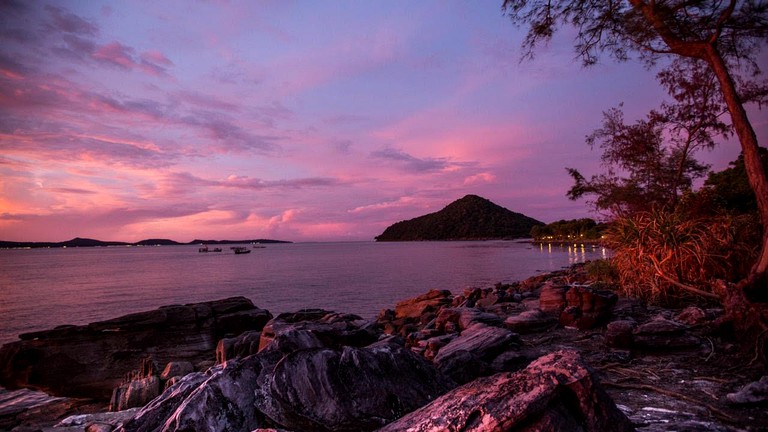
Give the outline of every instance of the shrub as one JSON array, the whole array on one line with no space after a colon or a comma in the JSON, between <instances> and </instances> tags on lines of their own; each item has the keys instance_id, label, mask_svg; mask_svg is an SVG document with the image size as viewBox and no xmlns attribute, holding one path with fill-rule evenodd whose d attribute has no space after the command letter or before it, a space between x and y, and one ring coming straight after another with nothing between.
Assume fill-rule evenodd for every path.
<instances>
[{"instance_id":1,"label":"shrub","mask_svg":"<svg viewBox=\"0 0 768 432\"><path fill-rule=\"evenodd\" d=\"M746 270L743 263L753 262L751 257L755 252L748 239L751 230L749 221L743 217L726 216L694 216L682 211L671 211L655 210L617 219L606 234L606 243L615 253L613 260L623 289L626 294L657 303L676 304L692 296L717 299L711 288L716 279L737 280Z\"/></svg>"},{"instance_id":2,"label":"shrub","mask_svg":"<svg viewBox=\"0 0 768 432\"><path fill-rule=\"evenodd\" d=\"M613 284L619 282L619 275L616 267L610 259L598 259L586 263L585 269L589 278L593 281L608 284Z\"/></svg>"}]
</instances>

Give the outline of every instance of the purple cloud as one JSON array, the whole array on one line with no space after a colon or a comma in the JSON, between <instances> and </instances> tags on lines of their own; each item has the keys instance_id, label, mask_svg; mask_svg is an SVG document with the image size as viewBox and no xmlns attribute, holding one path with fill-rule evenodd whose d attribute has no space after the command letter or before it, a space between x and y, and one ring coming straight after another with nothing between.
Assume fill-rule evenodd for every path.
<instances>
[{"instance_id":1,"label":"purple cloud","mask_svg":"<svg viewBox=\"0 0 768 432\"><path fill-rule=\"evenodd\" d=\"M439 171L457 164L452 162L447 158L417 158L401 150L390 147L370 153L373 158L380 159L393 162L407 172L416 173Z\"/></svg>"}]
</instances>

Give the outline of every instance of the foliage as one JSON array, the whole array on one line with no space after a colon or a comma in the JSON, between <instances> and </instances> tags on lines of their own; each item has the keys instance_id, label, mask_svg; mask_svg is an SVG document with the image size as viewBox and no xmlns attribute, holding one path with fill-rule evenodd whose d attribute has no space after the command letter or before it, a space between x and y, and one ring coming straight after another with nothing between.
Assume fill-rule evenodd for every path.
<instances>
[{"instance_id":1,"label":"foliage","mask_svg":"<svg viewBox=\"0 0 768 432\"><path fill-rule=\"evenodd\" d=\"M743 155L739 155L738 159L730 163L728 168L719 172L711 173L705 182L700 194L707 198L706 202L711 208L736 214L754 214L757 220L757 203L755 194L749 184L745 168ZM768 149L759 147L764 171L768 174Z\"/></svg>"},{"instance_id":2,"label":"foliage","mask_svg":"<svg viewBox=\"0 0 768 432\"><path fill-rule=\"evenodd\" d=\"M739 140L750 185L755 194L759 219L763 232L758 254L740 289L764 288L768 282L768 175L763 171L756 134L743 104L750 101L764 102L768 93L768 83L759 81L760 70L756 61L768 41L768 2L756 0L653 1L639 0L614 1L580 0L505 0L502 9L515 24L530 27L522 46L529 57L537 46L550 40L559 27L575 28L575 49L586 65L596 64L600 54L607 54L623 62L636 53L649 66L654 66L661 60L674 62L659 74L659 80L673 97L677 106L683 107L691 101L699 101L700 112L686 109L660 110L684 121L681 128L673 127L672 144L680 153L679 173L684 172L688 150L711 144L712 139L697 139L697 129L722 134L719 124L708 122L720 104L727 108L733 129ZM577 182L571 192L572 197L601 191L594 188L605 185L604 180L613 181L610 171L605 177L588 180L575 170L568 170ZM647 121L618 131L645 136L637 144L642 145L644 140L654 151L657 132L651 118ZM606 197L621 192L619 198L634 197L644 184L618 182L607 184L622 186L617 189L607 189ZM742 297L734 291L726 294L733 301L728 303L733 311L746 307ZM621 143L621 135L612 135L610 130L597 137L608 138L609 143ZM658 211L672 212L675 206L678 191L673 191L671 202ZM716 82L718 86L700 93L701 83ZM677 80L677 76L687 76L693 85ZM632 216L618 208L617 214L624 218ZM675 182L672 187L686 186L681 182ZM711 100L711 105L701 104Z\"/></svg>"},{"instance_id":3,"label":"foliage","mask_svg":"<svg viewBox=\"0 0 768 432\"><path fill-rule=\"evenodd\" d=\"M410 241L433 240L458 240L520 238L528 236L532 228L543 223L520 213L513 212L477 195L469 195L453 202L440 211L405 221L398 222L390 226L380 235L376 237L376 241Z\"/></svg>"},{"instance_id":4,"label":"foliage","mask_svg":"<svg viewBox=\"0 0 768 432\"><path fill-rule=\"evenodd\" d=\"M589 261L585 267L587 274L591 280L602 285L612 285L619 281L619 276L617 267L614 264L612 259L599 259L597 260Z\"/></svg>"},{"instance_id":5,"label":"foliage","mask_svg":"<svg viewBox=\"0 0 768 432\"><path fill-rule=\"evenodd\" d=\"M716 88L717 84L711 72L698 63L681 58L657 75L675 102L663 102L659 109L653 110L644 118L630 125L625 122L621 105L604 113L603 125L587 137L587 143L592 147L598 146L602 151L601 161L605 172L587 179L577 169L567 168L575 184L568 192L568 197L573 200L590 195L595 197L591 203L596 210L623 216L654 207L672 208L682 195L691 189L693 181L706 175L708 167L697 162L692 155L699 150L714 148L716 136L729 136L730 128L719 119L725 110Z\"/></svg>"},{"instance_id":6,"label":"foliage","mask_svg":"<svg viewBox=\"0 0 768 432\"><path fill-rule=\"evenodd\" d=\"M656 302L675 303L692 295L707 298L717 298L710 288L717 278L732 281L739 279L745 272L744 264L754 259L756 248L745 247L744 237L748 234L751 218L727 216L695 216L682 211L653 210L615 219L606 235L606 245L615 251L613 261L617 269L623 290L629 295Z\"/></svg>"},{"instance_id":7,"label":"foliage","mask_svg":"<svg viewBox=\"0 0 768 432\"><path fill-rule=\"evenodd\" d=\"M545 225L534 226L531 231L531 235L535 241L553 241L557 242L564 241L580 241L599 240L605 227L605 224L599 224L591 218L584 218L583 219L565 220L561 220Z\"/></svg>"}]
</instances>

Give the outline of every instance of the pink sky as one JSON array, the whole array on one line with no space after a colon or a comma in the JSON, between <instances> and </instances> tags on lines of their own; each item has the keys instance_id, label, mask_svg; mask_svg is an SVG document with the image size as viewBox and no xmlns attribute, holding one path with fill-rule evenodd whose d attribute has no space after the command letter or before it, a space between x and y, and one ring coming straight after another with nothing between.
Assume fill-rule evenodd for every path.
<instances>
[{"instance_id":1,"label":"pink sky","mask_svg":"<svg viewBox=\"0 0 768 432\"><path fill-rule=\"evenodd\" d=\"M297 241L371 240L392 223L438 210L470 192L542 221L592 216L585 202L571 202L564 196L571 183L564 167L574 167L589 175L598 171L599 154L585 144L584 137L599 126L602 112L623 102L629 119L639 118L665 98L653 76L637 63L616 64L609 60L585 70L575 57L566 31L532 61L519 63L522 34L500 12L500 1L402 1L383 2L295 1L240 2L137 1L127 2L68 1L0 2L0 240L61 241L75 236L128 241L160 237L183 241L199 238L270 238ZM738 155L738 144L729 141L701 158L720 170ZM768 127L764 113L752 109L759 140L764 145Z\"/></svg>"}]
</instances>

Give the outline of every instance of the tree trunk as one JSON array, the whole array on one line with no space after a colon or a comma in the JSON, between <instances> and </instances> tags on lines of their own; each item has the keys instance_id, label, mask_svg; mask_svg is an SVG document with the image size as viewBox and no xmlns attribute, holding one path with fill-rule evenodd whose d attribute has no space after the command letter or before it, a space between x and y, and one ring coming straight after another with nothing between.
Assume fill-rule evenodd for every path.
<instances>
[{"instance_id":1,"label":"tree trunk","mask_svg":"<svg viewBox=\"0 0 768 432\"><path fill-rule=\"evenodd\" d=\"M768 344L766 344L766 335L768 331L768 304L765 300L768 289L767 271L768 267L768 180L762 165L756 136L735 87L734 82L722 57L714 46L708 45L705 60L709 63L719 82L726 104L731 115L732 123L741 144L747 176L750 184L756 196L762 229L762 238L759 254L747 277L734 286L725 283L719 293L726 313L741 341L748 341L755 344L754 349L763 363L768 365Z\"/></svg>"},{"instance_id":2,"label":"tree trunk","mask_svg":"<svg viewBox=\"0 0 768 432\"><path fill-rule=\"evenodd\" d=\"M721 55L714 46L709 45L706 51L706 58L720 84L721 90L732 120L733 126L739 139L744 157L744 163L749 183L756 196L762 231L762 240L758 257L746 279L749 283L744 288L767 288L766 272L768 272L768 179L762 165L756 136L736 89L734 81Z\"/></svg>"}]
</instances>

